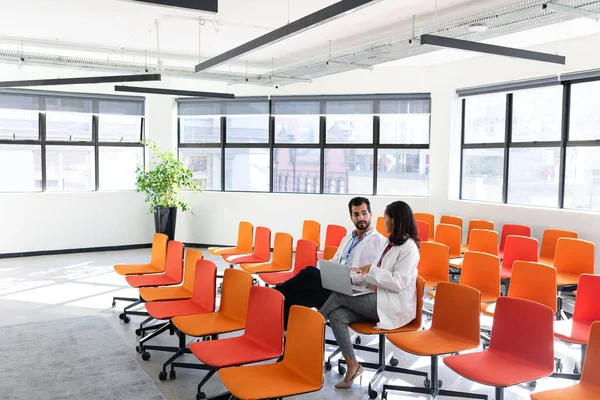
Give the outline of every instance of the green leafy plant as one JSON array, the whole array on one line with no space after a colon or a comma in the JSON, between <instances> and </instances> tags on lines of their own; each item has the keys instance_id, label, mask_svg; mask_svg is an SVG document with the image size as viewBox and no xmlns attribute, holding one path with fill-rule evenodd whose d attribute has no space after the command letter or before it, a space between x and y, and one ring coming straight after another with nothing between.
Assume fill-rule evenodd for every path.
<instances>
[{"instance_id":1,"label":"green leafy plant","mask_svg":"<svg viewBox=\"0 0 600 400\"><path fill-rule=\"evenodd\" d=\"M136 187L138 192L145 192L145 202L150 204L150 208L149 213L152 213L156 206L171 207L175 207L179 208L183 211L191 211L190 205L179 198L180 192L184 189L189 189L198 193L202 191L201 187L198 184L193 178L193 171L188 168L175 156L171 150L161 151L153 140L144 140L143 143L151 149L152 153L150 165L149 169L143 166L138 167L136 171L137 175Z\"/></svg>"}]
</instances>

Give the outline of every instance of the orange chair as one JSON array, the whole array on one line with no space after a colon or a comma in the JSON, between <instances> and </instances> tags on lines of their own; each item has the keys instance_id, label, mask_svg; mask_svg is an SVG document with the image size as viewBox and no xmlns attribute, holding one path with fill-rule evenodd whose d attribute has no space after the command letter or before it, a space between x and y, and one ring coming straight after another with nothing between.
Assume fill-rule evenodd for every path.
<instances>
[{"instance_id":1,"label":"orange chair","mask_svg":"<svg viewBox=\"0 0 600 400\"><path fill-rule=\"evenodd\" d=\"M283 307L284 299L282 294L274 289L258 287L251 287L249 297L247 315L244 333L240 336L217 340L191 343L188 349L204 364L194 365L194 369L208 370L207 374L198 385L197 399L207 398L201 388L221 368L236 366L274 359L280 357L283 351Z\"/></svg>"},{"instance_id":2,"label":"orange chair","mask_svg":"<svg viewBox=\"0 0 600 400\"><path fill-rule=\"evenodd\" d=\"M431 329L419 331L387 335L387 339L396 347L408 353L431 358L431 375L424 381L425 388L390 385L383 385L382 399L386 399L389 390L445 396L464 397L465 393L440 389L442 381L438 379L438 357L441 355L460 352L477 348L480 342L480 330L479 309L481 298L478 290L464 285L458 285L447 282L440 282L437 289L437 296L434 306ZM487 395L469 394L465 397L487 399Z\"/></svg>"},{"instance_id":3,"label":"orange chair","mask_svg":"<svg viewBox=\"0 0 600 400\"><path fill-rule=\"evenodd\" d=\"M151 259L149 264L120 264L114 265L114 268L117 273L121 275L131 275L152 274L164 272L166 263L168 236L161 233L156 233L153 238L152 247Z\"/></svg>"},{"instance_id":4,"label":"orange chair","mask_svg":"<svg viewBox=\"0 0 600 400\"><path fill-rule=\"evenodd\" d=\"M334 247L337 249L341 243L341 242L347 233L347 229L345 227L338 225L333 225L329 224L326 229L326 233L324 249L323 251L318 251L317 256L318 259L323 259L326 251L328 247Z\"/></svg>"},{"instance_id":5,"label":"orange chair","mask_svg":"<svg viewBox=\"0 0 600 400\"><path fill-rule=\"evenodd\" d=\"M556 321L554 327L554 336L564 342L581 345L581 365L583 365L586 357L586 349L592 323L596 321L600 321L600 307L598 304L598 295L600 292L600 275L583 274L579 277L578 288L578 295L575 302L573 318L568 320ZM553 377L576 379L580 377L576 368L573 375L569 374L554 374ZM557 365L559 371L562 370L560 360Z\"/></svg>"},{"instance_id":6,"label":"orange chair","mask_svg":"<svg viewBox=\"0 0 600 400\"><path fill-rule=\"evenodd\" d=\"M277 232L275 236L274 243L273 257L271 261L267 262L252 263L246 264L241 264L240 267L245 271L252 274L257 273L282 272L291 270L292 266L292 249L293 239L291 235L286 233Z\"/></svg>"},{"instance_id":7,"label":"orange chair","mask_svg":"<svg viewBox=\"0 0 600 400\"><path fill-rule=\"evenodd\" d=\"M533 381L550 375L554 368L553 346L554 342L552 327L554 314L549 307L529 300L507 297L500 297L497 302L497 307L493 325L490 345L488 350L474 353L450 356L443 359L444 363L453 371L465 378L483 385L494 386L496 394L495 399L500 400L504 398L504 388L521 383Z\"/></svg>"},{"instance_id":8,"label":"orange chair","mask_svg":"<svg viewBox=\"0 0 600 400\"><path fill-rule=\"evenodd\" d=\"M487 220L474 219L469 222L467 237L467 243L461 246L461 254L469 250L469 244L470 234L473 229L479 229L494 230L494 223Z\"/></svg>"},{"instance_id":9,"label":"orange chair","mask_svg":"<svg viewBox=\"0 0 600 400\"><path fill-rule=\"evenodd\" d=\"M417 275L416 288L416 314L414 319L406 325L397 329L389 330L375 329L376 324L365 322L360 322L349 324L349 328L361 335L378 335L378 349L358 344L353 344L354 349L370 352L378 354L378 363L365 362L361 362L362 367L366 369L372 369L376 371L369 383L368 390L369 397L373 399L377 397L378 393L373 387L383 372L387 371L417 376L427 376L427 373L419 371L401 368L397 367L399 361L392 356L390 360L390 365L386 364L385 334L416 331L421 329L423 309L423 298L425 281L423 277ZM341 364L345 364L345 359L338 359L338 371L340 375L345 374L346 370ZM325 364L326 369L331 368L331 365Z\"/></svg>"},{"instance_id":10,"label":"orange chair","mask_svg":"<svg viewBox=\"0 0 600 400\"><path fill-rule=\"evenodd\" d=\"M422 242L420 249L420 259L418 265L418 274L425 279L425 288L435 288L439 282L448 281L448 272L449 250L448 246L440 243L430 242Z\"/></svg>"},{"instance_id":11,"label":"orange chair","mask_svg":"<svg viewBox=\"0 0 600 400\"><path fill-rule=\"evenodd\" d=\"M460 227L462 231L463 225L463 221L462 217L445 215L440 217L440 223L454 225Z\"/></svg>"},{"instance_id":12,"label":"orange chair","mask_svg":"<svg viewBox=\"0 0 600 400\"><path fill-rule=\"evenodd\" d=\"M425 213L414 213L414 216L415 220L420 221L426 222L428 225L428 237L432 239L435 235L435 218L433 214Z\"/></svg>"},{"instance_id":13,"label":"orange chair","mask_svg":"<svg viewBox=\"0 0 600 400\"><path fill-rule=\"evenodd\" d=\"M249 294L252 286L252 276L244 271L232 269L225 269L224 274L220 305L218 310L213 313L194 315L180 316L172 318L171 322L178 331L179 339L178 351L163 365L163 372L158 376L166 378L166 368L172 364L171 371L171 376L175 375L174 368L181 365L173 362L182 355L191 351L186 348L185 335L196 337L209 337L216 339L217 335L242 330L245 325Z\"/></svg>"},{"instance_id":14,"label":"orange chair","mask_svg":"<svg viewBox=\"0 0 600 400\"><path fill-rule=\"evenodd\" d=\"M253 226L250 222L244 221L239 222L238 232L237 243L235 247L209 247L208 250L210 253L216 256L231 255L248 254L252 252L253 235Z\"/></svg>"},{"instance_id":15,"label":"orange chair","mask_svg":"<svg viewBox=\"0 0 600 400\"><path fill-rule=\"evenodd\" d=\"M199 259L194 269L195 271L194 284L192 297L188 299L161 301L152 301L145 304L147 310L151 318L158 320L168 320L177 316L192 315L196 315L214 312L215 307L216 287L216 266L212 261ZM171 351L171 347L155 346L149 347L145 343L168 330L173 330L172 322L170 321L141 329L141 336L148 330L155 330L152 334L146 336L141 339L136 349L141 354L144 360L150 359L150 354L146 350L156 350Z\"/></svg>"},{"instance_id":16,"label":"orange chair","mask_svg":"<svg viewBox=\"0 0 600 400\"><path fill-rule=\"evenodd\" d=\"M309 266L316 266L317 260L316 244L314 242L300 239L298 242L296 256L294 262L294 269L288 272L268 273L259 273L258 276L267 285L276 285L284 282L295 276L303 269Z\"/></svg>"},{"instance_id":17,"label":"orange chair","mask_svg":"<svg viewBox=\"0 0 600 400\"><path fill-rule=\"evenodd\" d=\"M310 220L304 220L303 225L301 239L306 240L310 240L315 242L318 248L320 248L320 236L321 226L318 221ZM295 252L297 248L293 247L293 252Z\"/></svg>"},{"instance_id":18,"label":"orange chair","mask_svg":"<svg viewBox=\"0 0 600 400\"><path fill-rule=\"evenodd\" d=\"M377 218L376 228L377 232L378 232L385 237L389 237L390 235L386 230L385 225L385 221L384 217L381 216Z\"/></svg>"},{"instance_id":19,"label":"orange chair","mask_svg":"<svg viewBox=\"0 0 600 400\"><path fill-rule=\"evenodd\" d=\"M516 224L504 224L502 229L501 236L499 254L500 259L503 259L504 252L506 239L507 235L513 235L531 237L531 229L529 226Z\"/></svg>"},{"instance_id":20,"label":"orange chair","mask_svg":"<svg viewBox=\"0 0 600 400\"><path fill-rule=\"evenodd\" d=\"M249 366L224 368L219 370L219 376L224 385L236 399L258 399L279 398L313 392L320 390L323 385L324 329L324 319L318 312L311 309L299 306L292 306L290 312L289 325L283 358L282 362Z\"/></svg>"},{"instance_id":21,"label":"orange chair","mask_svg":"<svg viewBox=\"0 0 600 400\"><path fill-rule=\"evenodd\" d=\"M496 231L481 229L472 229L470 233L469 247L467 251L474 251L486 253L496 256L498 256L498 234ZM450 266L457 268L462 268L463 259L455 259L450 261Z\"/></svg>"},{"instance_id":22,"label":"orange chair","mask_svg":"<svg viewBox=\"0 0 600 400\"><path fill-rule=\"evenodd\" d=\"M588 348L581 378L579 383L569 387L530 394L531 400L562 400L566 399L589 400L595 400L600 399L600 322L594 322L591 326L588 342Z\"/></svg>"},{"instance_id":23,"label":"orange chair","mask_svg":"<svg viewBox=\"0 0 600 400\"><path fill-rule=\"evenodd\" d=\"M579 239L567 238L560 238L557 240L556 251L554 261L554 265L557 271L557 286L577 285L580 274L594 274L594 263L595 247L593 243Z\"/></svg>"},{"instance_id":24,"label":"orange chair","mask_svg":"<svg viewBox=\"0 0 600 400\"><path fill-rule=\"evenodd\" d=\"M271 232L269 228L259 226L256 229L254 247L252 254L232 255L228 256L224 255L221 257L231 266L244 263L251 263L268 262L270 258L271 252L270 243L271 245Z\"/></svg>"},{"instance_id":25,"label":"orange chair","mask_svg":"<svg viewBox=\"0 0 600 400\"><path fill-rule=\"evenodd\" d=\"M329 260L333 259L336 253L337 253L338 247L334 247L330 246L325 248L322 259L325 260Z\"/></svg>"},{"instance_id":26,"label":"orange chair","mask_svg":"<svg viewBox=\"0 0 600 400\"><path fill-rule=\"evenodd\" d=\"M566 238L578 238L578 233L572 231L562 230L556 230L546 229L543 234L541 247L540 251L539 260L541 262L549 265L553 265L557 243L558 239L563 237Z\"/></svg>"},{"instance_id":27,"label":"orange chair","mask_svg":"<svg viewBox=\"0 0 600 400\"><path fill-rule=\"evenodd\" d=\"M508 297L524 299L536 302L544 305L550 308L556 315L557 307L556 284L556 269L541 263L522 261L515 261L512 268L511 283L508 290ZM487 305L482 305L482 313L494 317L496 304Z\"/></svg>"},{"instance_id":28,"label":"orange chair","mask_svg":"<svg viewBox=\"0 0 600 400\"><path fill-rule=\"evenodd\" d=\"M461 230L458 226L445 224L438 224L435 234L434 242L444 244L449 247L449 258L456 258L460 257L461 244Z\"/></svg>"},{"instance_id":29,"label":"orange chair","mask_svg":"<svg viewBox=\"0 0 600 400\"><path fill-rule=\"evenodd\" d=\"M428 224L424 221L416 220L417 229L418 233L418 236L421 241L421 242L425 242L429 240L428 228Z\"/></svg>"},{"instance_id":30,"label":"orange chair","mask_svg":"<svg viewBox=\"0 0 600 400\"><path fill-rule=\"evenodd\" d=\"M504 257L501 267L501 279L510 279L513 263L518 260L521 261L525 261L538 262L538 243L537 239L528 237L509 235L506 239L506 243Z\"/></svg>"}]
</instances>

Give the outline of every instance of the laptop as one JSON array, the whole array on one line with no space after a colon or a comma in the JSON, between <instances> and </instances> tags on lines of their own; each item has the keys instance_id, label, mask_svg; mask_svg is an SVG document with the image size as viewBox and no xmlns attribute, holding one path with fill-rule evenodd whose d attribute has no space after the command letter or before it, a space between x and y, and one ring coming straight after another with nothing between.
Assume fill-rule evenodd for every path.
<instances>
[{"instance_id":1,"label":"laptop","mask_svg":"<svg viewBox=\"0 0 600 400\"><path fill-rule=\"evenodd\" d=\"M365 287L353 285L350 277L351 271L348 266L335 262L324 260L319 260L318 263L321 273L321 277L322 287L329 290L350 296L358 296L370 293L374 293L374 290Z\"/></svg>"}]
</instances>

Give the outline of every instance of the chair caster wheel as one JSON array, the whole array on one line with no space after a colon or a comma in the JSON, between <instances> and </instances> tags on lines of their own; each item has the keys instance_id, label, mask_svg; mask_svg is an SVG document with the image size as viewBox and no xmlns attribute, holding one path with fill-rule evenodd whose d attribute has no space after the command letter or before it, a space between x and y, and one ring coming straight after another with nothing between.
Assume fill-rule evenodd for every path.
<instances>
[{"instance_id":1,"label":"chair caster wheel","mask_svg":"<svg viewBox=\"0 0 600 400\"><path fill-rule=\"evenodd\" d=\"M537 385L537 381L532 381L528 383L528 386L534 389L535 389Z\"/></svg>"},{"instance_id":2,"label":"chair caster wheel","mask_svg":"<svg viewBox=\"0 0 600 400\"><path fill-rule=\"evenodd\" d=\"M581 374L580 373L579 369L576 365L573 370L573 373L577 375Z\"/></svg>"},{"instance_id":3,"label":"chair caster wheel","mask_svg":"<svg viewBox=\"0 0 600 400\"><path fill-rule=\"evenodd\" d=\"M199 392L201 393L197 393L196 398L196 400L201 400L206 399L206 396L204 392Z\"/></svg>"},{"instance_id":4,"label":"chair caster wheel","mask_svg":"<svg viewBox=\"0 0 600 400\"><path fill-rule=\"evenodd\" d=\"M429 388L431 387L431 382L429 378L425 378L424 383L423 382L424 387Z\"/></svg>"},{"instance_id":5,"label":"chair caster wheel","mask_svg":"<svg viewBox=\"0 0 600 400\"><path fill-rule=\"evenodd\" d=\"M377 398L378 394L378 392L374 390L369 390L369 397L370 399L374 399Z\"/></svg>"},{"instance_id":6,"label":"chair caster wheel","mask_svg":"<svg viewBox=\"0 0 600 400\"><path fill-rule=\"evenodd\" d=\"M170 376L169 376L171 380L175 380L176 378L176 372L175 370L171 370L170 372Z\"/></svg>"},{"instance_id":7,"label":"chair caster wheel","mask_svg":"<svg viewBox=\"0 0 600 400\"><path fill-rule=\"evenodd\" d=\"M159 374L159 378L161 381L165 381L167 378L167 372L165 371L161 371Z\"/></svg>"},{"instance_id":8,"label":"chair caster wheel","mask_svg":"<svg viewBox=\"0 0 600 400\"><path fill-rule=\"evenodd\" d=\"M127 324L131 321L130 317L126 316L123 318L123 322L126 324Z\"/></svg>"},{"instance_id":9,"label":"chair caster wheel","mask_svg":"<svg viewBox=\"0 0 600 400\"><path fill-rule=\"evenodd\" d=\"M115 308L116 306L116 302L114 299L112 303L112 308Z\"/></svg>"},{"instance_id":10,"label":"chair caster wheel","mask_svg":"<svg viewBox=\"0 0 600 400\"><path fill-rule=\"evenodd\" d=\"M332 365L331 362L327 361L325 363L325 369L326 371L330 371L332 369Z\"/></svg>"},{"instance_id":11,"label":"chair caster wheel","mask_svg":"<svg viewBox=\"0 0 600 400\"><path fill-rule=\"evenodd\" d=\"M383 392L382 395L382 400L387 400L387 392Z\"/></svg>"},{"instance_id":12,"label":"chair caster wheel","mask_svg":"<svg viewBox=\"0 0 600 400\"><path fill-rule=\"evenodd\" d=\"M443 381L442 380L438 380L438 387L441 388L442 388L443 384Z\"/></svg>"},{"instance_id":13,"label":"chair caster wheel","mask_svg":"<svg viewBox=\"0 0 600 400\"><path fill-rule=\"evenodd\" d=\"M119 319L123 320L125 318L125 314L123 313L122 312L119 316Z\"/></svg>"},{"instance_id":14,"label":"chair caster wheel","mask_svg":"<svg viewBox=\"0 0 600 400\"><path fill-rule=\"evenodd\" d=\"M149 360L151 356L149 352L148 353L147 351L142 354L142 358L144 361L148 361Z\"/></svg>"},{"instance_id":15,"label":"chair caster wheel","mask_svg":"<svg viewBox=\"0 0 600 400\"><path fill-rule=\"evenodd\" d=\"M136 346L136 348L135 348L137 353L140 354L142 353L142 350L140 346Z\"/></svg>"},{"instance_id":16,"label":"chair caster wheel","mask_svg":"<svg viewBox=\"0 0 600 400\"><path fill-rule=\"evenodd\" d=\"M137 336L142 336L142 330L138 328L138 329L135 330L136 337Z\"/></svg>"},{"instance_id":17,"label":"chair caster wheel","mask_svg":"<svg viewBox=\"0 0 600 400\"><path fill-rule=\"evenodd\" d=\"M344 375L346 372L346 368L340 365L338 367L338 374L340 375Z\"/></svg>"},{"instance_id":18,"label":"chair caster wheel","mask_svg":"<svg viewBox=\"0 0 600 400\"><path fill-rule=\"evenodd\" d=\"M398 365L399 364L399 360L395 358L392 357L390 360L390 362L391 366L395 366L394 367Z\"/></svg>"},{"instance_id":19,"label":"chair caster wheel","mask_svg":"<svg viewBox=\"0 0 600 400\"><path fill-rule=\"evenodd\" d=\"M357 338L356 336L355 343L355 344L360 345L362 342L361 338L359 335Z\"/></svg>"}]
</instances>

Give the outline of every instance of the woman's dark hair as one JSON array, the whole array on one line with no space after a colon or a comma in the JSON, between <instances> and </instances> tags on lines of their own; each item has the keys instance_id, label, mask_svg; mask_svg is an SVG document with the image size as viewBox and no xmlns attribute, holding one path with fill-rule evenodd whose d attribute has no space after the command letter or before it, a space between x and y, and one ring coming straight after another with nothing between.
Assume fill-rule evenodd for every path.
<instances>
[{"instance_id":1,"label":"woman's dark hair","mask_svg":"<svg viewBox=\"0 0 600 400\"><path fill-rule=\"evenodd\" d=\"M366 204L368 212L371 213L371 207L370 202L367 198L363 197L356 197L352 199L351 199L348 205L350 215L352 215L352 207L358 207L362 205L362 204Z\"/></svg>"},{"instance_id":2,"label":"woman's dark hair","mask_svg":"<svg viewBox=\"0 0 600 400\"><path fill-rule=\"evenodd\" d=\"M412 209L408 204L402 201L397 201L388 205L385 210L385 214L391 218L393 222L393 230L390 235L389 242L395 245L403 245L410 237L420 248L420 240L418 236L418 232L416 223Z\"/></svg>"}]
</instances>

